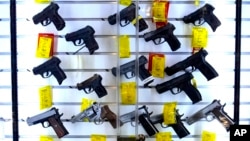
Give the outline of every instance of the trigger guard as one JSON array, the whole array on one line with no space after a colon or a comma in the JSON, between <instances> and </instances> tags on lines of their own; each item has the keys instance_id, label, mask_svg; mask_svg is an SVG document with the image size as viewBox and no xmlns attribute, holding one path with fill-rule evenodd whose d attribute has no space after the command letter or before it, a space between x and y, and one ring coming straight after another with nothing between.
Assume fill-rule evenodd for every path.
<instances>
[{"instance_id":1,"label":"trigger guard","mask_svg":"<svg viewBox=\"0 0 250 141\"><path fill-rule=\"evenodd\" d=\"M135 77L135 73L133 72L131 72L131 77L128 76L126 72L125 76L127 79L131 79L131 78Z\"/></svg>"},{"instance_id":2,"label":"trigger guard","mask_svg":"<svg viewBox=\"0 0 250 141\"><path fill-rule=\"evenodd\" d=\"M96 118L95 117L94 122L96 125L101 125L104 121L100 118Z\"/></svg>"},{"instance_id":3,"label":"trigger guard","mask_svg":"<svg viewBox=\"0 0 250 141\"><path fill-rule=\"evenodd\" d=\"M44 78L48 78L53 75L52 74L52 73L53 72L47 71L43 73L42 76Z\"/></svg>"},{"instance_id":4,"label":"trigger guard","mask_svg":"<svg viewBox=\"0 0 250 141\"><path fill-rule=\"evenodd\" d=\"M206 121L210 122L214 120L215 118L216 117L211 114L208 114L206 117ZM213 118L210 119L207 117L211 116Z\"/></svg>"},{"instance_id":5,"label":"trigger guard","mask_svg":"<svg viewBox=\"0 0 250 141\"><path fill-rule=\"evenodd\" d=\"M164 128L168 128L170 126L166 125L163 125L165 124L161 123L161 127Z\"/></svg>"},{"instance_id":6,"label":"trigger guard","mask_svg":"<svg viewBox=\"0 0 250 141\"><path fill-rule=\"evenodd\" d=\"M51 21L50 19L47 19L43 21L40 23L44 26L47 26L48 25L52 22Z\"/></svg>"},{"instance_id":7,"label":"trigger guard","mask_svg":"<svg viewBox=\"0 0 250 141\"><path fill-rule=\"evenodd\" d=\"M125 19L125 20L121 20L120 22L120 26L123 27L127 26L130 22L129 21ZM121 21L124 21L125 24L124 25L122 24L123 22Z\"/></svg>"},{"instance_id":8,"label":"trigger guard","mask_svg":"<svg viewBox=\"0 0 250 141\"><path fill-rule=\"evenodd\" d=\"M85 47L86 45L83 39L79 39L81 40L75 40L74 43L75 46L81 46Z\"/></svg>"},{"instance_id":9,"label":"trigger guard","mask_svg":"<svg viewBox=\"0 0 250 141\"><path fill-rule=\"evenodd\" d=\"M173 95L176 95L180 93L181 92L183 91L179 88L177 88L177 92L175 93L172 88L171 90L170 90Z\"/></svg>"},{"instance_id":10,"label":"trigger guard","mask_svg":"<svg viewBox=\"0 0 250 141\"><path fill-rule=\"evenodd\" d=\"M88 92L86 89L83 89L86 94L91 94L89 93L93 92L93 88L92 90L90 87Z\"/></svg>"}]
</instances>

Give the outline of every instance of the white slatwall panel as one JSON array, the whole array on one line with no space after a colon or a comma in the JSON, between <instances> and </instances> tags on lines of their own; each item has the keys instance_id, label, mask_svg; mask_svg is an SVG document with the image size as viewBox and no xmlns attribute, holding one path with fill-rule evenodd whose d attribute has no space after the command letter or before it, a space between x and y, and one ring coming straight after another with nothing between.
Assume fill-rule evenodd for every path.
<instances>
[{"instance_id":1,"label":"white slatwall panel","mask_svg":"<svg viewBox=\"0 0 250 141\"><path fill-rule=\"evenodd\" d=\"M39 136L44 134L53 136L55 140L58 140L52 128L44 128L40 125L28 126L25 121L27 117L40 113L39 108L39 103L38 88L47 85L53 85L53 106L57 107L62 115L63 123L70 134L59 140L68 141L80 141L84 140L88 141L91 134L106 134L108 141L115 141L117 135L133 135L139 133L147 134L141 126L133 127L128 123L117 129L113 129L109 123L105 123L101 125L86 122L73 124L64 120L80 112L80 103L83 97L93 99L104 104L108 104L112 111L119 115L127 113L144 104L148 106L150 111L154 111L154 114L161 113L164 102L178 101L178 108L181 114L183 113L185 117L204 107L209 104L215 99L220 99L222 104L227 103L225 110L229 116L233 117L234 83L234 58L235 40L234 36L235 32L235 4L233 0L209 1L203 1L211 4L215 7L214 14L221 20L222 24L214 33L207 24L203 25L208 28L209 34L208 45L207 50L209 54L206 59L218 72L220 76L208 82L199 71L195 71L193 74L197 81L199 90L202 96L202 102L193 105L188 97L183 92L177 95L173 95L169 92L160 95L152 88L138 88L138 98L137 105L119 105L119 88L117 87L120 82L130 81L134 81L138 82L138 86L142 86L141 80L135 78L127 80L123 76L119 78L114 77L109 70L118 64L122 64L134 59L142 55L148 57L148 53L153 52L160 52L165 54L166 60L166 66L170 66L184 59L190 55L191 49L191 42L190 38L192 25L187 25L180 21L172 20L193 12L196 8L193 1L186 0L170 1L169 17L169 21L175 25L176 29L174 33L178 38L182 44L180 49L175 52L171 51L167 43L157 46L150 42L146 42L141 38L135 38L137 34L133 25L129 25L125 27L120 27L116 25L110 26L107 21L108 16L121 10L125 6L118 6L117 0L101 1L103 0L87 1L78 0L70 1L56 1L60 7L59 14L65 19L66 27L61 31L57 31L52 23L45 27L33 24L32 17L46 7L46 4L36 4L30 0L19 0L17 3L17 23L18 77L19 127L20 141L30 141L39 140ZM37 35L44 32L47 33L53 33L62 37L57 38L57 49L54 55L61 59L60 67L66 72L67 79L59 86L55 78L44 79L40 76L36 76L29 70L45 61L35 57L35 52L37 44ZM0 54L1 60L6 60L0 64L0 69L7 70L0 73L0 78L5 81L0 81L0 89L1 93L7 95L0 98L0 114L6 119L11 119L11 98L10 59L9 20L4 21L0 21L0 39L3 45L0 50L4 54ZM90 24L95 30L96 39L100 48L93 55L89 55L88 50L85 48L75 55L65 53L74 53L78 48L63 38L66 33L73 32ZM244 36L242 39L242 49L244 54L242 56L242 72L241 83L242 87L241 101L245 103L241 106L241 113L242 123L247 121L243 119L249 119L249 112L242 112L248 108L249 100L247 95L249 87L248 62L248 29L249 19L242 22L242 33ZM200 141L202 129L217 133L217 140L225 141L229 139L229 134L217 120L210 122L203 120L189 126L184 121L184 124L189 131L190 135L182 139L184 141ZM84 92L69 88L69 86L74 86L78 83L92 76L96 73L100 74L103 78L102 83L108 91L108 95L100 99L93 93L86 95ZM126 34L131 35L130 42L131 50L132 54L130 58L124 59L119 59L117 39L119 34ZM147 19L148 29L138 34L141 35L155 29L151 19L150 10L152 2L148 0L143 0L138 2L140 7L139 14L143 17ZM0 9L7 12L0 12L0 18L9 19L9 9L7 1L6 3L0 3ZM4 129L6 140L11 140L12 131L11 122L4 122ZM159 125L156 125L160 131L171 131L173 135L173 140L176 141L180 140L171 128L162 129ZM155 78L154 85L171 79L178 75L167 76L163 79ZM243 18L247 19L248 10L247 5L243 5ZM149 137L146 141L153 141L156 137Z\"/></svg>"}]
</instances>

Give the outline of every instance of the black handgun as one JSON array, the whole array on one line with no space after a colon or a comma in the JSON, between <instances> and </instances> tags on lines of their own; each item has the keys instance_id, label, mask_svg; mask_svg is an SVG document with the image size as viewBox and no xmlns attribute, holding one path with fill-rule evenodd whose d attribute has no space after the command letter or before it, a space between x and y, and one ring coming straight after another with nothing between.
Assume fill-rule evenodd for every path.
<instances>
[{"instance_id":1,"label":"black handgun","mask_svg":"<svg viewBox=\"0 0 250 141\"><path fill-rule=\"evenodd\" d=\"M59 12L57 12L59 8L58 4L57 4L53 2L51 2L49 6L48 6L39 13L32 17L34 18L32 18L35 25L36 24L40 23L44 26L46 26L50 24L52 21L55 26L57 30L62 30L65 26L65 22L62 17L57 13Z\"/></svg>"},{"instance_id":2,"label":"black handgun","mask_svg":"<svg viewBox=\"0 0 250 141\"><path fill-rule=\"evenodd\" d=\"M147 86L154 81L154 79L152 75L150 73L145 67L145 64L149 62L148 61L146 57L142 55L143 56L140 56L138 60L139 60L139 78L143 81L144 85L145 88ZM134 61L131 61L120 66L120 75L123 75L124 74L127 79L129 79L135 76L135 70L136 60L132 60ZM116 66L115 68L114 66L111 70L112 74L115 76L117 76L116 72L117 70ZM131 76L128 76L128 73L131 72Z\"/></svg>"},{"instance_id":3,"label":"black handgun","mask_svg":"<svg viewBox=\"0 0 250 141\"><path fill-rule=\"evenodd\" d=\"M68 132L61 121L60 118L63 114L59 114L58 109L57 109L54 107L49 110L40 114L36 115L32 117L28 117L26 121L29 126L34 125L40 123L42 123L42 126L45 128L52 126L58 137L59 138L60 138L68 134ZM45 124L46 121L49 124Z\"/></svg>"},{"instance_id":4,"label":"black handgun","mask_svg":"<svg viewBox=\"0 0 250 141\"><path fill-rule=\"evenodd\" d=\"M71 41L73 42L75 46L80 46L87 47L89 51L90 54L93 54L95 50L99 49L98 43L96 41L94 37L95 30L90 26L89 25L81 29L71 33L66 34L65 37L66 41Z\"/></svg>"},{"instance_id":5,"label":"black handgun","mask_svg":"<svg viewBox=\"0 0 250 141\"><path fill-rule=\"evenodd\" d=\"M198 52L196 53L182 61L181 61L170 67L167 67L163 70L165 71L167 75L172 75L191 66L193 71L197 69L206 77L208 81L218 76L218 74L214 68L205 60L205 56L209 55L208 54L208 52L206 50L202 49Z\"/></svg>"},{"instance_id":6,"label":"black handgun","mask_svg":"<svg viewBox=\"0 0 250 141\"><path fill-rule=\"evenodd\" d=\"M62 81L67 78L64 72L59 66L59 65L61 62L62 61L58 58L54 56L52 58L42 64L38 66L33 68L33 71L34 75L40 74L43 78L47 78L51 76L52 75L54 75L57 80L60 86L62 82Z\"/></svg>"},{"instance_id":7,"label":"black handgun","mask_svg":"<svg viewBox=\"0 0 250 141\"><path fill-rule=\"evenodd\" d=\"M100 98L108 94L107 93L107 92L105 88L101 83L102 79L101 75L97 74L94 74L93 76L84 81L80 83L77 83L77 89L80 90L84 90L85 93L88 94L94 91L95 91L98 97Z\"/></svg>"},{"instance_id":8,"label":"black handgun","mask_svg":"<svg viewBox=\"0 0 250 141\"><path fill-rule=\"evenodd\" d=\"M121 10L119 14L120 20L120 26L123 27L127 25L131 22L132 22L132 23L136 28L136 5L133 3L132 2L129 6ZM146 22L143 18L139 18L138 20L139 24L139 32L140 32L148 28L148 26ZM117 14L114 14L110 16L109 15L108 20L109 24L112 25L116 24L117 20Z\"/></svg>"},{"instance_id":9,"label":"black handgun","mask_svg":"<svg viewBox=\"0 0 250 141\"><path fill-rule=\"evenodd\" d=\"M164 122L163 113L155 115L154 115L150 117L151 123L155 124L159 123L164 128L168 127L172 127L173 129L176 133L179 138L182 138L188 136L190 133L186 128L182 122L181 118L182 114L181 116L178 112L178 110L176 110L176 124L174 124L164 125Z\"/></svg>"},{"instance_id":10,"label":"black handgun","mask_svg":"<svg viewBox=\"0 0 250 141\"><path fill-rule=\"evenodd\" d=\"M209 24L213 31L214 32L216 31L217 27L221 25L221 23L219 19L213 14L213 10L215 9L212 5L208 4L205 4L205 5L192 13L188 15L183 17L184 18L178 18L175 20L183 20L185 24L193 23L193 25L201 25L206 22ZM198 24L197 22L198 20Z\"/></svg>"},{"instance_id":11,"label":"black handgun","mask_svg":"<svg viewBox=\"0 0 250 141\"><path fill-rule=\"evenodd\" d=\"M193 80L193 75L190 73L186 72L186 73L170 80L162 83L155 86L157 92L160 94L169 90L170 90L172 94L177 94L181 92L183 90L191 100L193 104L194 104L202 100L202 98L200 93L191 83L192 78ZM174 92L173 89L176 88L179 90L176 92Z\"/></svg>"},{"instance_id":12,"label":"black handgun","mask_svg":"<svg viewBox=\"0 0 250 141\"><path fill-rule=\"evenodd\" d=\"M172 24L168 22L166 25L159 28L155 30L144 34L143 37L145 40L147 42L151 40L153 40L154 44L157 45L164 43L166 41L169 45L172 51L175 51L180 48L181 44L179 40L177 38L173 33L174 29L175 31L175 26ZM162 40L163 39L165 40Z\"/></svg>"},{"instance_id":13,"label":"black handgun","mask_svg":"<svg viewBox=\"0 0 250 141\"><path fill-rule=\"evenodd\" d=\"M216 99L212 101L212 103L203 108L192 115L187 117L186 120L187 124L189 124L190 125L203 118L206 118L207 121L210 121L214 119L215 118L221 123L226 130L227 131L231 130L230 129L230 126L235 124L235 123L231 117L224 111L225 104L223 105L221 105L220 100L216 100ZM210 116L212 116L212 119L207 118Z\"/></svg>"}]
</instances>

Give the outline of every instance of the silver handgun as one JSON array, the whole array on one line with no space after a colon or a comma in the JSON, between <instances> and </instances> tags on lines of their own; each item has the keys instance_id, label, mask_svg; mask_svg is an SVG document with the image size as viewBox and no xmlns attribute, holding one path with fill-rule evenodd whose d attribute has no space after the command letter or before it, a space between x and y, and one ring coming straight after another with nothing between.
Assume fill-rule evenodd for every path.
<instances>
[{"instance_id":1,"label":"silver handgun","mask_svg":"<svg viewBox=\"0 0 250 141\"><path fill-rule=\"evenodd\" d=\"M216 118L225 128L228 132L230 128L230 125L234 125L235 123L231 117L227 115L223 108L224 108L226 104L222 105L220 104L220 100L213 100L213 102L207 106L190 116L186 118L186 123L190 125L199 120L203 118L206 118L207 121L211 121Z\"/></svg>"},{"instance_id":2,"label":"silver handgun","mask_svg":"<svg viewBox=\"0 0 250 141\"><path fill-rule=\"evenodd\" d=\"M134 126L136 126L132 123L135 121L136 111L133 111L122 115L119 117L121 124L121 126L126 123L129 122L131 122L131 125ZM138 111L138 116L144 113L147 114L151 115L152 113L153 112L149 113L148 112L148 107L146 107L146 105L141 106L143 107L139 107L137 111Z\"/></svg>"},{"instance_id":3,"label":"silver handgun","mask_svg":"<svg viewBox=\"0 0 250 141\"><path fill-rule=\"evenodd\" d=\"M81 112L75 116L72 116L71 120L69 120L73 123L77 122L81 122L85 119L86 119L90 122L95 122L95 124L98 124L103 122L101 118L101 108L99 103L95 102L91 105L91 106Z\"/></svg>"}]
</instances>

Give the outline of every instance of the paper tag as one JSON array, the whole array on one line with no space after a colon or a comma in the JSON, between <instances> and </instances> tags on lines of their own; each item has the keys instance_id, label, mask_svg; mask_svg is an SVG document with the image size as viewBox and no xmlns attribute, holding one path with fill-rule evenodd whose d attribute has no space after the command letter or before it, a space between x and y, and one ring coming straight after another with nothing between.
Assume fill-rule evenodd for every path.
<instances>
[{"instance_id":1,"label":"paper tag","mask_svg":"<svg viewBox=\"0 0 250 141\"><path fill-rule=\"evenodd\" d=\"M54 38L54 34L40 33L39 32L38 39L38 43L36 53L36 57L41 58L50 58L53 54L53 50Z\"/></svg>"},{"instance_id":2,"label":"paper tag","mask_svg":"<svg viewBox=\"0 0 250 141\"><path fill-rule=\"evenodd\" d=\"M163 112L163 116L164 122L162 122L166 125L172 124L176 124L177 120L176 122L176 108L177 102L168 102L164 104Z\"/></svg>"},{"instance_id":3,"label":"paper tag","mask_svg":"<svg viewBox=\"0 0 250 141\"><path fill-rule=\"evenodd\" d=\"M148 68L149 72L153 75L151 76L162 78L164 78L165 74L164 70L165 66L165 56L164 54L154 53L149 53L149 59Z\"/></svg>"},{"instance_id":4,"label":"paper tag","mask_svg":"<svg viewBox=\"0 0 250 141\"><path fill-rule=\"evenodd\" d=\"M203 129L202 134L202 141L216 141L216 133L205 131Z\"/></svg>"},{"instance_id":5,"label":"paper tag","mask_svg":"<svg viewBox=\"0 0 250 141\"><path fill-rule=\"evenodd\" d=\"M192 81L192 85L196 88L197 88L197 82L194 78L190 81Z\"/></svg>"},{"instance_id":6,"label":"paper tag","mask_svg":"<svg viewBox=\"0 0 250 141\"><path fill-rule=\"evenodd\" d=\"M130 45L129 36L127 35L123 35L119 37L119 43L120 45L119 50L120 48L119 52L120 58L129 58L130 56Z\"/></svg>"},{"instance_id":7,"label":"paper tag","mask_svg":"<svg viewBox=\"0 0 250 141\"><path fill-rule=\"evenodd\" d=\"M192 47L206 48L205 47L207 46L208 36L208 32L206 28L202 27L193 27L192 30Z\"/></svg>"},{"instance_id":8,"label":"paper tag","mask_svg":"<svg viewBox=\"0 0 250 141\"><path fill-rule=\"evenodd\" d=\"M153 2L152 10L153 22L166 22L167 18L166 20L166 12L165 14L166 8L165 3L167 2Z\"/></svg>"},{"instance_id":9,"label":"paper tag","mask_svg":"<svg viewBox=\"0 0 250 141\"><path fill-rule=\"evenodd\" d=\"M50 0L35 0L36 3L50 3L52 1Z\"/></svg>"},{"instance_id":10,"label":"paper tag","mask_svg":"<svg viewBox=\"0 0 250 141\"><path fill-rule=\"evenodd\" d=\"M133 2L130 0L121 0L118 2L122 5L128 6Z\"/></svg>"},{"instance_id":11,"label":"paper tag","mask_svg":"<svg viewBox=\"0 0 250 141\"><path fill-rule=\"evenodd\" d=\"M52 87L50 86L47 86L39 88L40 105L40 110L44 109L49 108L52 106Z\"/></svg>"},{"instance_id":12,"label":"paper tag","mask_svg":"<svg viewBox=\"0 0 250 141\"><path fill-rule=\"evenodd\" d=\"M48 136L43 135L41 136L40 137L40 141L53 141L53 138Z\"/></svg>"},{"instance_id":13,"label":"paper tag","mask_svg":"<svg viewBox=\"0 0 250 141\"><path fill-rule=\"evenodd\" d=\"M199 6L200 2L200 0L195 0L195 6Z\"/></svg>"},{"instance_id":14,"label":"paper tag","mask_svg":"<svg viewBox=\"0 0 250 141\"><path fill-rule=\"evenodd\" d=\"M171 132L160 132L156 134L156 141L172 141L172 136Z\"/></svg>"},{"instance_id":15,"label":"paper tag","mask_svg":"<svg viewBox=\"0 0 250 141\"><path fill-rule=\"evenodd\" d=\"M121 103L124 104L135 104L136 102L136 83L134 82L122 82L121 85L121 91L120 89L121 95Z\"/></svg>"},{"instance_id":16,"label":"paper tag","mask_svg":"<svg viewBox=\"0 0 250 141\"><path fill-rule=\"evenodd\" d=\"M91 137L91 141L106 141L106 135L102 135L92 134Z\"/></svg>"},{"instance_id":17,"label":"paper tag","mask_svg":"<svg viewBox=\"0 0 250 141\"><path fill-rule=\"evenodd\" d=\"M82 98L81 108L81 112L82 111L90 107L95 101L87 98Z\"/></svg>"}]
</instances>

